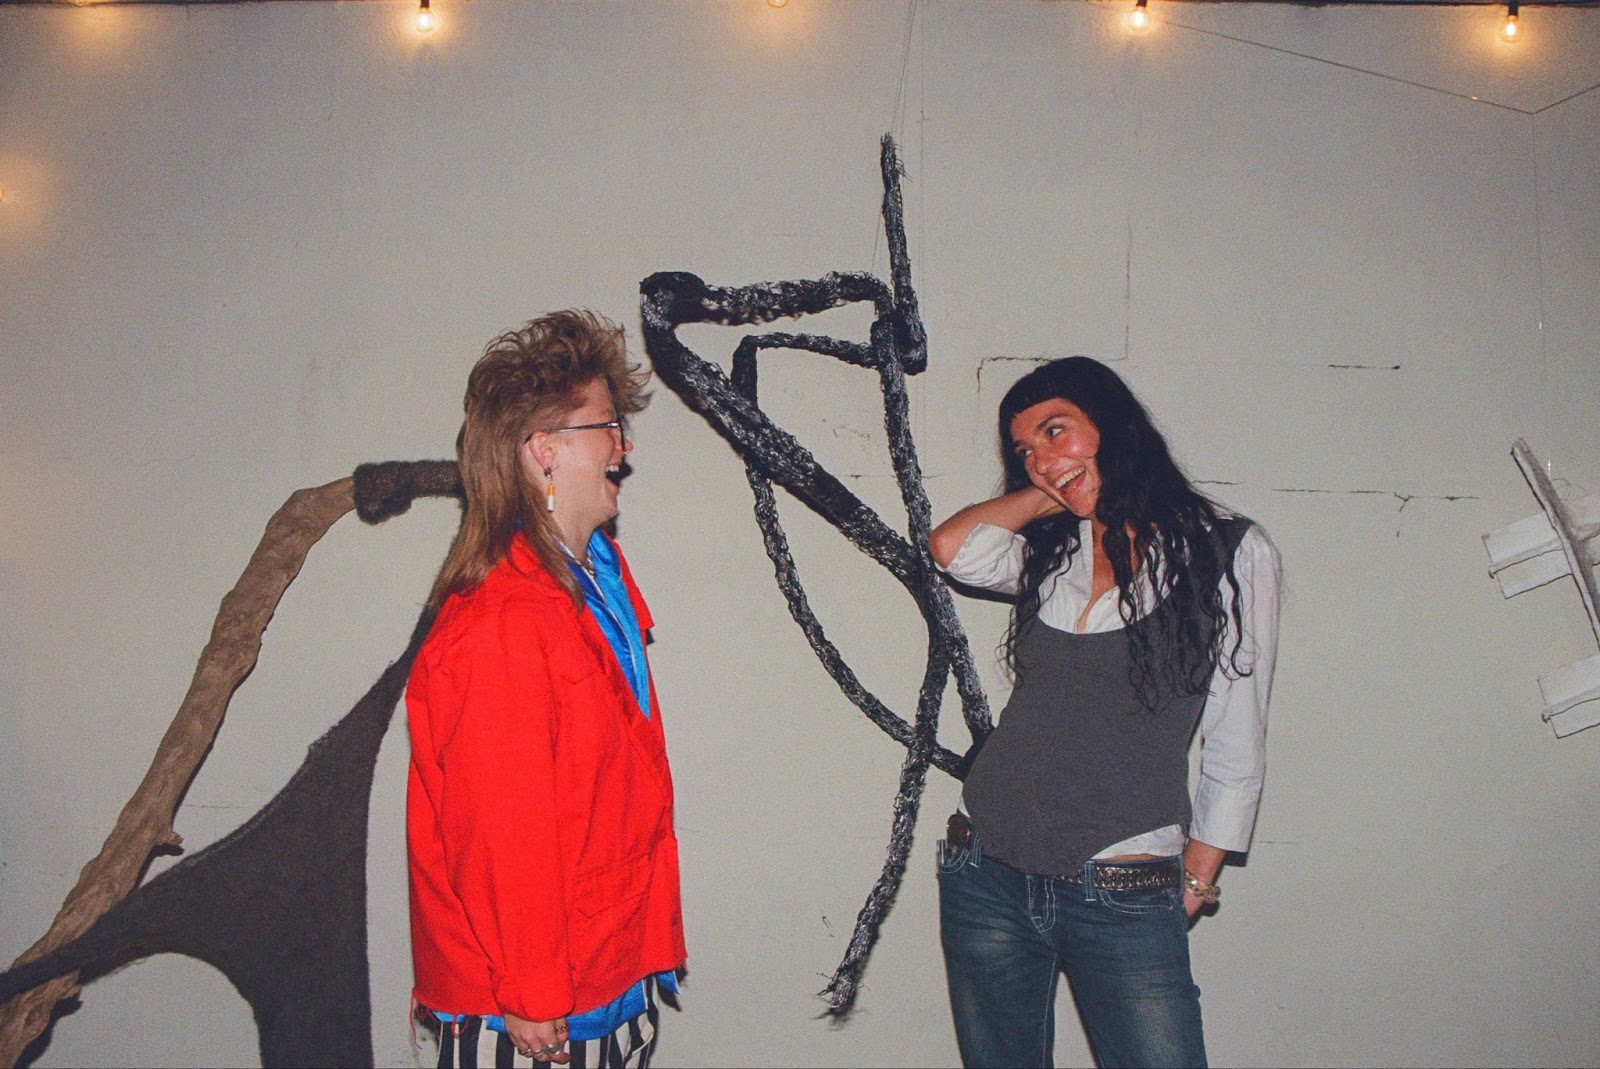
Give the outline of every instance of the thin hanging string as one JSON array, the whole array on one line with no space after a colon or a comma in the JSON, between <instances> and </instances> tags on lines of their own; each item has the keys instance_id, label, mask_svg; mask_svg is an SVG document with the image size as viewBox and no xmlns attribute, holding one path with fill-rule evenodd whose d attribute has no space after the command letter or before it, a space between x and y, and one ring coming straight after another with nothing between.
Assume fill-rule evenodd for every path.
<instances>
[{"instance_id":1,"label":"thin hanging string","mask_svg":"<svg viewBox=\"0 0 1600 1069\"><path fill-rule=\"evenodd\" d=\"M1537 328L1538 346L1541 357L1547 355L1548 347L1545 326L1547 322L1547 307L1544 271L1544 244L1540 208L1540 195L1538 121L1530 117L1527 121L1530 140L1529 165L1531 172L1530 188L1535 192L1530 199L1532 204L1536 287L1538 298L1538 321Z\"/></svg>"},{"instance_id":2,"label":"thin hanging string","mask_svg":"<svg viewBox=\"0 0 1600 1069\"><path fill-rule=\"evenodd\" d=\"M927 214L925 210L926 175L925 152L927 45L926 19L924 18L919 27L918 39L919 49L919 89L917 135L918 167L916 186L917 204L918 252L919 260L926 252L927 247L925 239ZM918 431L925 430L927 425L926 416L927 394L926 381L924 377L917 392ZM927 282L927 265L923 261L922 278ZM913 0L914 5L920 5L921 0Z\"/></svg>"},{"instance_id":3,"label":"thin hanging string","mask_svg":"<svg viewBox=\"0 0 1600 1069\"><path fill-rule=\"evenodd\" d=\"M910 0L897 77L895 97L888 128L897 144L903 143L904 113L904 93L922 0ZM878 257L884 233L882 216L878 212L874 222L874 238L871 262L871 272L876 274L878 270ZM921 133L920 129L922 102L919 98L919 168L922 160ZM925 93L925 71L919 75L919 93ZM919 187L919 217L922 204ZM919 242L921 238L920 222L919 218Z\"/></svg>"}]
</instances>

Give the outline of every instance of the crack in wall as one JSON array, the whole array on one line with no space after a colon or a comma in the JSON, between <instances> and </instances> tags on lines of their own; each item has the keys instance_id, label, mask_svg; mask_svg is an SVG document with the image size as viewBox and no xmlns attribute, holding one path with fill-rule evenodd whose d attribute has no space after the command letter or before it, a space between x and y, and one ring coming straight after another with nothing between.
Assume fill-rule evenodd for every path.
<instances>
[{"instance_id":1,"label":"crack in wall","mask_svg":"<svg viewBox=\"0 0 1600 1069\"><path fill-rule=\"evenodd\" d=\"M1311 494L1318 495L1336 495L1389 496L1400 502L1396 512L1397 517L1404 512L1407 506L1413 501L1421 501L1451 503L1480 500L1479 495L1457 494L1425 494L1407 493L1391 490L1362 488L1343 490L1320 488L1302 488L1271 488L1273 493ZM1398 522L1394 533L1397 539L1402 535Z\"/></svg>"},{"instance_id":2,"label":"crack in wall","mask_svg":"<svg viewBox=\"0 0 1600 1069\"><path fill-rule=\"evenodd\" d=\"M983 371L987 364L1001 362L1017 362L1041 365L1049 363L1054 357L1035 357L997 356L980 359L976 372L977 385L981 388Z\"/></svg>"},{"instance_id":3,"label":"crack in wall","mask_svg":"<svg viewBox=\"0 0 1600 1069\"><path fill-rule=\"evenodd\" d=\"M1412 500L1427 500L1453 502L1482 499L1477 495L1457 494L1408 494L1392 490L1363 488L1349 489L1309 488L1272 488L1271 492L1332 495L1389 495L1401 501L1401 508ZM1212 481L1215 485L1243 485L1238 483L1220 483Z\"/></svg>"}]
</instances>

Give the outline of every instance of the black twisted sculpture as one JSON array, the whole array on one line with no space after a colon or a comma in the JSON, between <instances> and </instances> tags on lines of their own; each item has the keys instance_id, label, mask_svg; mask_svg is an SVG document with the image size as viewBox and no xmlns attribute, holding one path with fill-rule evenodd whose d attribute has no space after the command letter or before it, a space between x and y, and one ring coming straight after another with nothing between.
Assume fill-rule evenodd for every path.
<instances>
[{"instance_id":1,"label":"black twisted sculpture","mask_svg":"<svg viewBox=\"0 0 1600 1069\"><path fill-rule=\"evenodd\" d=\"M911 282L899 184L901 172L891 136L882 139L883 214L890 258L890 284L863 273L831 273L820 279L717 288L688 273L656 273L642 282L642 323L647 352L660 378L734 447L743 459L755 499L755 515L781 591L814 652L848 699L908 751L902 767L886 863L857 919L847 951L824 992L831 1015L846 1016L854 1004L862 971L904 873L928 765L963 779L967 760L936 743L938 715L947 680L952 672L975 748L992 728L989 708L949 592L935 572L927 548L931 519L909 420L905 377L927 367L927 345ZM863 686L826 634L809 605L777 513L774 482L797 496L903 584L915 601L928 631L927 659L914 720L909 724ZM890 455L909 523L908 538L900 535L816 461L803 445L771 421L758 404L757 353L774 348L814 352L879 372ZM867 343L815 335L777 332L744 336L733 354L732 376L694 354L676 336L677 327L691 323L747 325L817 313L854 302L871 302L875 312Z\"/></svg>"}]
</instances>

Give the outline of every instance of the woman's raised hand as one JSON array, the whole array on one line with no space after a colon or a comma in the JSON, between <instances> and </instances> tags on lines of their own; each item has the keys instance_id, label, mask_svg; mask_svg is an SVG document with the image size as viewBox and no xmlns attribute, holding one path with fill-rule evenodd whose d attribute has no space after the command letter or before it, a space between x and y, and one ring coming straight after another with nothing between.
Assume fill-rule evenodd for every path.
<instances>
[{"instance_id":1,"label":"woman's raised hand","mask_svg":"<svg viewBox=\"0 0 1600 1069\"><path fill-rule=\"evenodd\" d=\"M963 508L935 528L931 534L929 547L935 563L942 567L948 567L974 528L981 522L1016 532L1038 519L1065 511L1064 506L1035 486L1030 486Z\"/></svg>"}]
</instances>

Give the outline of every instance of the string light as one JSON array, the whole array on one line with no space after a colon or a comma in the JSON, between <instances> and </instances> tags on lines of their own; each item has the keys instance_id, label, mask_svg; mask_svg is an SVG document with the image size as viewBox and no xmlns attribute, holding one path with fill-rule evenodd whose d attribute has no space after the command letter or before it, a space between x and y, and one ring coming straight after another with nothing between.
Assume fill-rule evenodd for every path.
<instances>
[{"instance_id":1,"label":"string light","mask_svg":"<svg viewBox=\"0 0 1600 1069\"><path fill-rule=\"evenodd\" d=\"M788 2L788 0L767 0L767 3L774 8L783 8Z\"/></svg>"},{"instance_id":2,"label":"string light","mask_svg":"<svg viewBox=\"0 0 1600 1069\"><path fill-rule=\"evenodd\" d=\"M1500 32L1502 39L1509 42L1517 40L1520 34L1519 9L1519 3L1511 1L1508 5L1506 18Z\"/></svg>"},{"instance_id":3,"label":"string light","mask_svg":"<svg viewBox=\"0 0 1600 1069\"><path fill-rule=\"evenodd\" d=\"M1147 29L1150 23L1147 7L1147 0L1136 0L1135 7L1128 17L1128 26L1136 32L1141 32Z\"/></svg>"},{"instance_id":4,"label":"string light","mask_svg":"<svg viewBox=\"0 0 1600 1069\"><path fill-rule=\"evenodd\" d=\"M420 6L416 18L416 25L418 30L425 33L431 31L435 25L435 17L430 7L430 0L420 0Z\"/></svg>"}]
</instances>

